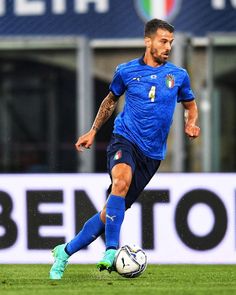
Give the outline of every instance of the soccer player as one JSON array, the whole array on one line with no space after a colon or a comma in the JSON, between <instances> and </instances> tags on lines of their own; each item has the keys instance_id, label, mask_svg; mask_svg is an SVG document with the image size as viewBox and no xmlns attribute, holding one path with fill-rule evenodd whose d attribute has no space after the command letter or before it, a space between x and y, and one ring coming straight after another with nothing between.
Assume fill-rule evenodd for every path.
<instances>
[{"instance_id":1,"label":"soccer player","mask_svg":"<svg viewBox=\"0 0 236 295\"><path fill-rule=\"evenodd\" d=\"M91 128L88 132L80 137L76 143L76 147L79 152L90 148L94 141L96 134L113 113L117 105L120 96L126 93L125 102L123 110L117 117L114 123L114 128L111 140L107 150L107 165L111 180L110 194L106 203L101 211L90 218L79 233L68 243L56 246L53 250L55 261L50 271L50 279L61 279L70 256L91 243L105 231L105 239L106 249L104 257L96 264L99 270L112 270L115 254L118 248L120 231L126 210L132 205L157 171L166 154L166 143L172 121L176 103L182 103L186 114L184 131L192 140L200 135L200 129L196 124L198 113L197 106L190 85L190 80L187 71L167 61L174 41L174 27L167 22L157 19L153 19L146 23L144 40L146 49L143 56L118 66L116 70L107 95L102 102Z\"/></svg>"}]
</instances>

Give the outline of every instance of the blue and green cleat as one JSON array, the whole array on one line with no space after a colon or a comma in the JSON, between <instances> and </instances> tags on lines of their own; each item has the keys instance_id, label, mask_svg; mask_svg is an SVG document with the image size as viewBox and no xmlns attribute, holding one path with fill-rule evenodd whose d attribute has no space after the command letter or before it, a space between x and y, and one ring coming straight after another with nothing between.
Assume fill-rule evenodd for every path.
<instances>
[{"instance_id":1,"label":"blue and green cleat","mask_svg":"<svg viewBox=\"0 0 236 295\"><path fill-rule=\"evenodd\" d=\"M57 246L52 250L53 256L55 259L54 263L51 268L50 271L50 279L55 280L60 280L63 276L65 269L68 263L68 261L69 255L65 252L65 248L66 244L62 244Z\"/></svg>"},{"instance_id":2,"label":"blue and green cleat","mask_svg":"<svg viewBox=\"0 0 236 295\"><path fill-rule=\"evenodd\" d=\"M108 249L110 250L106 250L104 257L97 263L97 267L100 271L107 270L110 272L114 270L115 270L114 263L115 257L115 253L116 255L117 250L113 249Z\"/></svg>"}]
</instances>

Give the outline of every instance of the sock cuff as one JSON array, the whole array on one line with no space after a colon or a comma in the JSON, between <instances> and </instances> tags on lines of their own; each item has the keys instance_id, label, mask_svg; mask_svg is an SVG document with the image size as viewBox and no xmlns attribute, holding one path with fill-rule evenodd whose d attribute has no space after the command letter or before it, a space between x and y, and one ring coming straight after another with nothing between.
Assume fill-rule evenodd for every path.
<instances>
[{"instance_id":1,"label":"sock cuff","mask_svg":"<svg viewBox=\"0 0 236 295\"><path fill-rule=\"evenodd\" d=\"M111 208L110 207L117 209L120 209L124 210L125 208L125 198L120 196L112 195L110 195L107 203L107 208Z\"/></svg>"}]
</instances>

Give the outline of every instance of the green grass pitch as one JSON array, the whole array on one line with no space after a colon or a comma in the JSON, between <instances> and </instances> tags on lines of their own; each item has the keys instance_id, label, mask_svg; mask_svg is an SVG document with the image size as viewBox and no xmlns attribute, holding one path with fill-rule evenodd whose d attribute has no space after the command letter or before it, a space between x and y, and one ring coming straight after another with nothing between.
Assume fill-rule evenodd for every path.
<instances>
[{"instance_id":1,"label":"green grass pitch","mask_svg":"<svg viewBox=\"0 0 236 295\"><path fill-rule=\"evenodd\" d=\"M96 269L95 265L78 265L70 264L67 269L62 280L58 281L52 281L48 279L49 265L0 265L0 295L44 295L51 294L59 295L64 294L73 295L100 294L104 295L108 294L115 295L150 294L181 295L200 294L213 295L236 294L236 265L149 265L143 275L138 278L130 279L123 278L114 272L110 274L106 271L100 272Z\"/></svg>"}]
</instances>

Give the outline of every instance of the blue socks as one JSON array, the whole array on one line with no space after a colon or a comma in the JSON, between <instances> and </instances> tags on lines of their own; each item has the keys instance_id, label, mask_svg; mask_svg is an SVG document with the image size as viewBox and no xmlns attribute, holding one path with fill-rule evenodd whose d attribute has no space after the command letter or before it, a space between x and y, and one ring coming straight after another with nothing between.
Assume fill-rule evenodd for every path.
<instances>
[{"instance_id":1,"label":"blue socks","mask_svg":"<svg viewBox=\"0 0 236 295\"><path fill-rule=\"evenodd\" d=\"M72 255L74 253L87 246L103 233L105 229L105 225L102 221L100 217L100 212L90 218L84 225L81 231L66 245L65 250L68 255Z\"/></svg>"},{"instance_id":2,"label":"blue socks","mask_svg":"<svg viewBox=\"0 0 236 295\"><path fill-rule=\"evenodd\" d=\"M111 195L110 196L107 203L106 210L106 222L105 229L106 245L106 249L117 249L119 245L119 239L121 226L124 219L125 211L125 198L119 196Z\"/></svg>"},{"instance_id":3,"label":"blue socks","mask_svg":"<svg viewBox=\"0 0 236 295\"><path fill-rule=\"evenodd\" d=\"M121 226L124 218L125 210L125 198L113 195L110 195L107 203L106 212L106 226L102 221L100 217L100 212L91 217L84 225L81 231L66 245L65 249L66 253L70 256L81 249L87 246L91 243L105 231L106 243L106 249L117 249L119 245L119 239Z\"/></svg>"}]
</instances>

